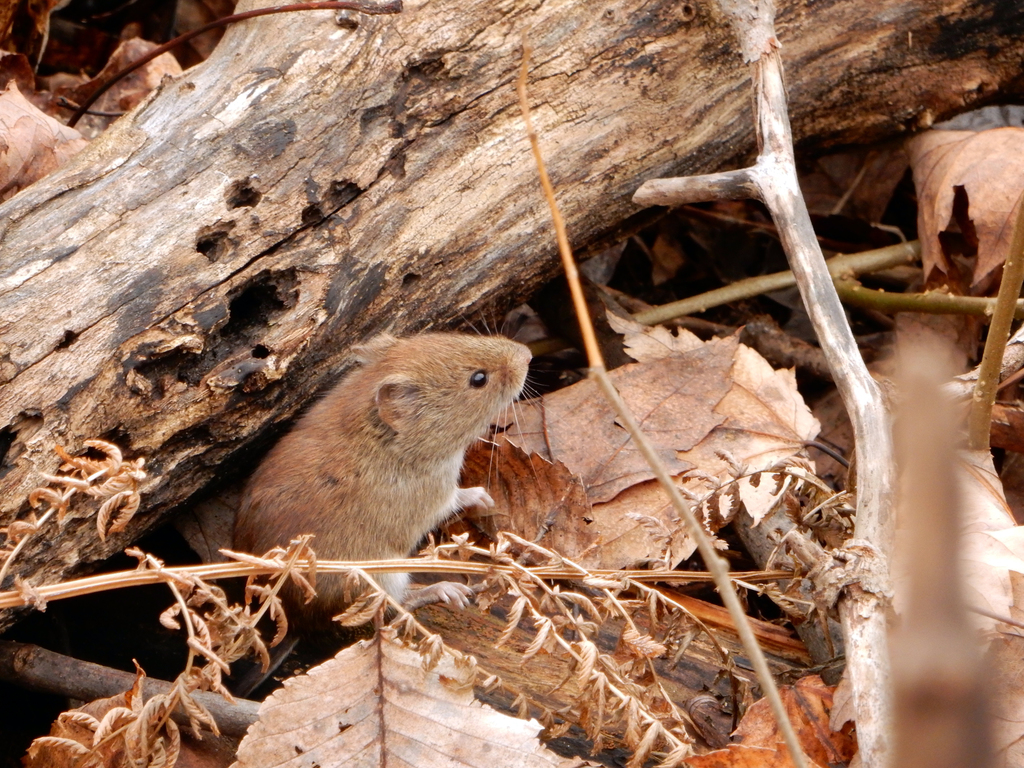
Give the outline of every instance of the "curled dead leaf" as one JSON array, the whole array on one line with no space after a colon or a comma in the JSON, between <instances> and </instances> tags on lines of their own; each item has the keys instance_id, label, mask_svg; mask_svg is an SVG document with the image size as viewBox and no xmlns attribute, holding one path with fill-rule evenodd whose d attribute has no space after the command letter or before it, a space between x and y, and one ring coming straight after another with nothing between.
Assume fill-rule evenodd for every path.
<instances>
[{"instance_id":1,"label":"curled dead leaf","mask_svg":"<svg viewBox=\"0 0 1024 768\"><path fill-rule=\"evenodd\" d=\"M12 80L0 95L0 200L5 200L63 165L86 146L87 141L75 130L63 125L41 111L24 97Z\"/></svg>"},{"instance_id":2,"label":"curled dead leaf","mask_svg":"<svg viewBox=\"0 0 1024 768\"><path fill-rule=\"evenodd\" d=\"M971 283L976 286L1003 264L1009 251L1014 215L1024 187L1024 128L1004 127L981 132L932 130L913 138L907 145L918 195L918 230L922 245L922 260L926 277L931 279L935 270L950 275L951 265L943 251L938 235L947 228L953 213L957 187L962 187L967 198L968 214L977 238L977 261Z\"/></svg>"}]
</instances>

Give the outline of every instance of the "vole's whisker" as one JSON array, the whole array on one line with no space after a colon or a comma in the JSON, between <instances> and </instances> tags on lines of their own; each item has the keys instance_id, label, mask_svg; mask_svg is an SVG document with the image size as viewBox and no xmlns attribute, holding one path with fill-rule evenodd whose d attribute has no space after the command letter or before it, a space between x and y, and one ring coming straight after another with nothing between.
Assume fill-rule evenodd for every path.
<instances>
[{"instance_id":1,"label":"vole's whisker","mask_svg":"<svg viewBox=\"0 0 1024 768\"><path fill-rule=\"evenodd\" d=\"M493 488L497 477L497 474L495 466L495 454L498 447L498 434L496 433L490 443L490 449L488 459L487 484L489 488Z\"/></svg>"},{"instance_id":2,"label":"vole's whisker","mask_svg":"<svg viewBox=\"0 0 1024 768\"><path fill-rule=\"evenodd\" d=\"M515 426L515 431L523 444L521 448L527 455L531 471L536 483L540 484L540 478L533 460L533 457L526 445L526 441L522 429L524 416L518 401L514 401L510 404L513 414L513 423ZM512 441L506 435L506 440Z\"/></svg>"},{"instance_id":3,"label":"vole's whisker","mask_svg":"<svg viewBox=\"0 0 1024 768\"><path fill-rule=\"evenodd\" d=\"M464 313L460 312L459 316L464 326L468 326L477 336L482 336L484 335L473 321Z\"/></svg>"}]
</instances>

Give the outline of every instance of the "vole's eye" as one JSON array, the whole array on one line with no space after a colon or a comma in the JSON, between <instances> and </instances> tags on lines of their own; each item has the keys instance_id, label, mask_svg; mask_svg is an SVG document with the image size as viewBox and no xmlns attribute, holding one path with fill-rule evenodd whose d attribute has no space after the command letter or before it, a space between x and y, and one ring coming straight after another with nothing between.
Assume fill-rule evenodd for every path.
<instances>
[{"instance_id":1,"label":"vole's eye","mask_svg":"<svg viewBox=\"0 0 1024 768\"><path fill-rule=\"evenodd\" d=\"M470 385L475 388L480 388L486 385L488 378L486 371L482 370L478 370L471 374L469 381Z\"/></svg>"}]
</instances>

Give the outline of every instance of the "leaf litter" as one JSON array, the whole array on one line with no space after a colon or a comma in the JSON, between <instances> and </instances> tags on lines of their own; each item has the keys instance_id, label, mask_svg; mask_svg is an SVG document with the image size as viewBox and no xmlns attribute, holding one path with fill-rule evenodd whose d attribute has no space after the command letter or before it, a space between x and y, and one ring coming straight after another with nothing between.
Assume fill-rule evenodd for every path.
<instances>
[{"instance_id":1,"label":"leaf litter","mask_svg":"<svg viewBox=\"0 0 1024 768\"><path fill-rule=\"evenodd\" d=\"M87 142L77 130L67 127L41 111L24 97L13 79L0 95L0 200L5 200L63 165L86 146Z\"/></svg>"},{"instance_id":2,"label":"leaf litter","mask_svg":"<svg viewBox=\"0 0 1024 768\"><path fill-rule=\"evenodd\" d=\"M729 338L704 343L686 331L675 334L662 327L646 329L614 317L636 364L612 375L658 445L663 457L695 500L704 499L705 520L713 530L731 520L741 503L757 522L780 502L785 484L777 466L798 455L804 441L813 439L819 428L796 389L793 372L773 370L759 354ZM580 382L578 391L562 390L527 408L484 461L468 457L468 473L498 475L490 486L497 505L489 516L495 529L508 528L541 537L545 545L586 565L616 568L652 560L673 567L693 553L663 495L602 400ZM1001 129L982 133L928 132L910 143L918 185L926 272L952 270L938 235L954 215L955 186L964 187L979 251L971 282L978 286L1004 262L1010 236L1006 224L1021 190L1020 158L1024 156L1024 129ZM970 520L963 530L970 587L977 606L1021 621L1024 595L1024 539L1007 506L989 455L982 460L964 459ZM2 154L5 198L59 166L85 145L84 138L35 110L13 84L0 97L0 116L8 143ZM1004 631L989 647L1000 676L997 728L1008 759L1024 759L1024 708L1019 685L1020 635ZM779 764L765 759L778 746L761 701L750 708L736 735L742 740L732 762L691 762L695 765L742 765L741 751L758 765ZM786 691L787 705L798 699L805 710L795 720L826 733L831 692L813 678L805 678ZM809 739L803 744L818 765L848 759L845 745L823 742L817 752ZM386 667L389 681L404 679L379 650L363 683ZM438 693L434 704L448 716L466 703L463 690L457 703ZM446 688L460 673L447 668L425 685ZM128 108L139 100L154 81L108 108ZM632 646L654 652L658 645L641 637ZM416 652L406 650L408 668L419 664ZM332 669L332 673L350 678L353 666ZM64 719L95 728L87 716ZM322 690L302 689L320 704ZM429 733L444 718L424 720ZM327 717L328 727L346 731ZM730 485L735 492L717 492Z\"/></svg>"},{"instance_id":3,"label":"leaf litter","mask_svg":"<svg viewBox=\"0 0 1024 768\"><path fill-rule=\"evenodd\" d=\"M260 716L239 747L234 768L275 768L289 766L338 765L369 768L387 764L460 766L482 768L498 766L559 766L564 761L541 744L537 737L541 724L502 714L473 698L474 668L459 664L446 653L434 664L381 631L372 640L359 642L303 676L290 679L261 705Z\"/></svg>"},{"instance_id":4,"label":"leaf litter","mask_svg":"<svg viewBox=\"0 0 1024 768\"><path fill-rule=\"evenodd\" d=\"M785 707L796 729L802 749L812 765L821 767L849 763L856 751L856 740L851 728L835 731L828 726L835 688L825 685L818 675L810 675L799 680L793 686L783 686L780 690ZM761 699L749 708L734 734L737 743L731 744L724 749L691 758L688 762L694 768L790 768L794 763L784 746L775 721L765 700Z\"/></svg>"},{"instance_id":5,"label":"leaf litter","mask_svg":"<svg viewBox=\"0 0 1024 768\"><path fill-rule=\"evenodd\" d=\"M1001 127L980 131L929 131L907 142L919 198L918 220L925 274L930 281L945 279L957 289L957 269L967 269L969 291L988 290L1009 254L1012 225L1024 186L1024 128ZM1019 489L1004 489L990 453L959 452L957 470L959 480L961 512L961 557L966 600L976 611L971 616L988 648L995 744L1002 765L1024 764L1024 695L1021 688L1021 629L998 621L999 616L1019 621L1024 618L1024 527L1019 526L1007 501L1007 491L1019 494ZM916 544L897 530L897 556L893 566L897 583L896 608L900 610L905 551ZM969 247L977 250L973 263L949 247L943 235L951 223L959 229ZM976 338L964 339L962 332L956 345L965 360L977 349Z\"/></svg>"},{"instance_id":6,"label":"leaf litter","mask_svg":"<svg viewBox=\"0 0 1024 768\"><path fill-rule=\"evenodd\" d=\"M797 390L793 371L775 371L759 354L732 337L704 342L683 329L676 334L662 327L648 328L608 313L613 328L625 336L625 350L638 362L610 372L618 389L656 445L666 463L694 501L701 502L706 525L714 532L732 520L742 503L757 522L781 500L784 485L778 477L763 483L759 475L800 454L806 441L814 439L820 427ZM533 485L545 485L544 479L555 480L565 514L553 514L544 499L513 498L504 491L495 496L496 508L486 513L485 530L494 530L494 520L539 541L588 568L621 568L654 561L672 569L696 551L664 493L594 384L586 380L517 407L516 419L498 440L497 455L487 460L483 451L468 458L468 484L487 483L505 488L521 488L520 473L534 471Z\"/></svg>"}]
</instances>

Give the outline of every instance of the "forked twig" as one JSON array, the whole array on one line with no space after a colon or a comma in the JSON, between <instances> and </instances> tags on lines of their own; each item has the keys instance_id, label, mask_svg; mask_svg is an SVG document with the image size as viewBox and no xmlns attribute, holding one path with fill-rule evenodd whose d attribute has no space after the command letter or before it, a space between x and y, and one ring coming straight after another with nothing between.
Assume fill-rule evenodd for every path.
<instances>
[{"instance_id":1,"label":"forked twig","mask_svg":"<svg viewBox=\"0 0 1024 768\"><path fill-rule=\"evenodd\" d=\"M526 85L530 47L524 38L522 62L517 87L521 109L546 199L551 210L560 254L580 326L589 365L589 373L615 411L667 494L713 576L721 596L735 624L736 629L774 714L787 747L797 768L804 768L807 763L772 676L763 652L759 645L730 578L726 561L715 551L714 546L679 490L661 459L635 420L629 408L619 395L607 373L587 307L575 262L569 244L563 219L558 208L532 123L526 92Z\"/></svg>"},{"instance_id":2,"label":"forked twig","mask_svg":"<svg viewBox=\"0 0 1024 768\"><path fill-rule=\"evenodd\" d=\"M887 646L885 613L888 602L888 556L891 550L894 527L895 464L890 420L881 392L866 369L822 256L798 182L779 46L774 29L774 9L770 0L719 0L734 26L746 62L751 63L755 94L755 127L760 153L752 168L697 177L650 181L641 186L633 200L641 204L684 204L720 199L756 198L764 202L772 216L827 362L848 411L856 438L857 486L857 519L855 533L858 544L881 556L871 558L874 589L854 582L845 589L838 603L846 637L847 667L854 693L861 760L864 765L887 766L891 757L892 697Z\"/></svg>"}]
</instances>

